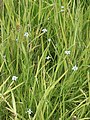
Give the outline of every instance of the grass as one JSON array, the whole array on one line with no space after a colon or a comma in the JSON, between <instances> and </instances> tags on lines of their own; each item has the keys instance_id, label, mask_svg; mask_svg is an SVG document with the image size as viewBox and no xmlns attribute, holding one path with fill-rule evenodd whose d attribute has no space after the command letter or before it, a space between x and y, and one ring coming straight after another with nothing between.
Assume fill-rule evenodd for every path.
<instances>
[{"instance_id":1,"label":"grass","mask_svg":"<svg viewBox=\"0 0 90 120\"><path fill-rule=\"evenodd\" d=\"M71 0L43 0L21 0L10 0L8 1L4 0L0 3L0 120L90 120L90 41L90 5L89 1L85 0L77 0L79 1ZM18 77L17 80L12 80L13 75L14 76ZM77 70L71 70L76 64ZM23 36L26 31L29 36ZM65 51L70 51L70 54L65 54ZM47 29L47 32L42 32L43 29ZM52 41L48 41L49 38ZM64 6L64 8L61 7ZM46 57L49 56L49 58Z\"/></svg>"}]
</instances>

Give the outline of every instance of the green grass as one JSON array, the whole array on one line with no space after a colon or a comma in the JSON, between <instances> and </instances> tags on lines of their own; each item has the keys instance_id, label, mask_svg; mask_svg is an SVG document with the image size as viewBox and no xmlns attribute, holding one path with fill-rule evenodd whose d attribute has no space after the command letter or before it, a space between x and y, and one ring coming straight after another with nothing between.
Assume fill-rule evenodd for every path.
<instances>
[{"instance_id":1,"label":"green grass","mask_svg":"<svg viewBox=\"0 0 90 120\"><path fill-rule=\"evenodd\" d=\"M56 0L10 0L3 0L3 5L0 0L0 120L90 120L90 5L89 0ZM19 78L15 81L11 80L13 76L17 76ZM75 71L71 69L75 66L75 65L79 68ZM42 29L46 28L47 32L43 34ZM29 36L25 38L24 33L28 32ZM65 51L69 50L70 54L66 56ZM27 113L30 108L32 110L31 114ZM51 58L46 59L48 55ZM65 8L61 8L62 5ZM49 38L52 41L48 41ZM63 9L65 11L60 11Z\"/></svg>"}]
</instances>

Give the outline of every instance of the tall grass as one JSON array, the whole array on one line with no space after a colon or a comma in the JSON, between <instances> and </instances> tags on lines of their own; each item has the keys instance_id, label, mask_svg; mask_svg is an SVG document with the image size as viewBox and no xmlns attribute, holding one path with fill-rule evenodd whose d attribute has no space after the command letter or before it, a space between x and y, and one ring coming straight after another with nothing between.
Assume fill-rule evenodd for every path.
<instances>
[{"instance_id":1,"label":"tall grass","mask_svg":"<svg viewBox=\"0 0 90 120\"><path fill-rule=\"evenodd\" d=\"M0 120L90 120L90 3L86 0L63 0L16 0L3 0L2 6L0 2ZM11 79L14 76L19 77L15 80ZM65 54L65 51L70 51L70 54ZM72 69L76 64L77 70ZM41 31L44 29L48 30L45 32ZM24 36L26 32L29 36Z\"/></svg>"}]
</instances>

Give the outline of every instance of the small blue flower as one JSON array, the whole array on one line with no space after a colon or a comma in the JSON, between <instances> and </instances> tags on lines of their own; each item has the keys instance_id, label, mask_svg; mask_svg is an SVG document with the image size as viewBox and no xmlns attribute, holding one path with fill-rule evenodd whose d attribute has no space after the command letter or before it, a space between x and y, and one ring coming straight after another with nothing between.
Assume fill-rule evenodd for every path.
<instances>
[{"instance_id":1,"label":"small blue flower","mask_svg":"<svg viewBox=\"0 0 90 120\"><path fill-rule=\"evenodd\" d=\"M48 60L52 57L49 56L47 56L46 59Z\"/></svg>"},{"instance_id":2,"label":"small blue flower","mask_svg":"<svg viewBox=\"0 0 90 120\"><path fill-rule=\"evenodd\" d=\"M64 9L64 6L61 6L61 9Z\"/></svg>"},{"instance_id":3,"label":"small blue flower","mask_svg":"<svg viewBox=\"0 0 90 120\"><path fill-rule=\"evenodd\" d=\"M64 12L64 9L61 9L61 12Z\"/></svg>"},{"instance_id":4,"label":"small blue flower","mask_svg":"<svg viewBox=\"0 0 90 120\"><path fill-rule=\"evenodd\" d=\"M61 6L61 12L64 12L64 6Z\"/></svg>"},{"instance_id":5,"label":"small blue flower","mask_svg":"<svg viewBox=\"0 0 90 120\"><path fill-rule=\"evenodd\" d=\"M71 55L70 54L71 51L65 51L66 56L67 55Z\"/></svg>"},{"instance_id":6,"label":"small blue flower","mask_svg":"<svg viewBox=\"0 0 90 120\"><path fill-rule=\"evenodd\" d=\"M19 77L13 76L12 79L14 81L16 81L18 78Z\"/></svg>"},{"instance_id":7,"label":"small blue flower","mask_svg":"<svg viewBox=\"0 0 90 120\"><path fill-rule=\"evenodd\" d=\"M73 72L74 71L77 71L78 69L78 67L76 65L72 67Z\"/></svg>"},{"instance_id":8,"label":"small blue flower","mask_svg":"<svg viewBox=\"0 0 90 120\"><path fill-rule=\"evenodd\" d=\"M41 30L43 31L41 32L46 33L47 31L47 29L45 28Z\"/></svg>"},{"instance_id":9,"label":"small blue flower","mask_svg":"<svg viewBox=\"0 0 90 120\"><path fill-rule=\"evenodd\" d=\"M28 32L25 32L24 35L24 37L28 38L29 35Z\"/></svg>"},{"instance_id":10,"label":"small blue flower","mask_svg":"<svg viewBox=\"0 0 90 120\"><path fill-rule=\"evenodd\" d=\"M18 38L16 38L16 42L18 42Z\"/></svg>"},{"instance_id":11,"label":"small blue flower","mask_svg":"<svg viewBox=\"0 0 90 120\"><path fill-rule=\"evenodd\" d=\"M28 113L30 115L34 112L30 109L29 109L25 112Z\"/></svg>"},{"instance_id":12,"label":"small blue flower","mask_svg":"<svg viewBox=\"0 0 90 120\"><path fill-rule=\"evenodd\" d=\"M51 40L49 37L48 41L50 42Z\"/></svg>"}]
</instances>

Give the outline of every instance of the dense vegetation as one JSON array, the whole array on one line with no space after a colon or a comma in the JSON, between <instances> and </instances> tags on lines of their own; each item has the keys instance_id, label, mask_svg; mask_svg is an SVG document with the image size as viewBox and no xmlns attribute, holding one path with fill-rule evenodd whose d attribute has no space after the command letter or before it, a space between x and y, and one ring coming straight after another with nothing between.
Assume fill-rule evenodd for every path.
<instances>
[{"instance_id":1,"label":"dense vegetation","mask_svg":"<svg viewBox=\"0 0 90 120\"><path fill-rule=\"evenodd\" d=\"M4 0L0 0L0 120L90 120L90 4L89 0Z\"/></svg>"}]
</instances>

